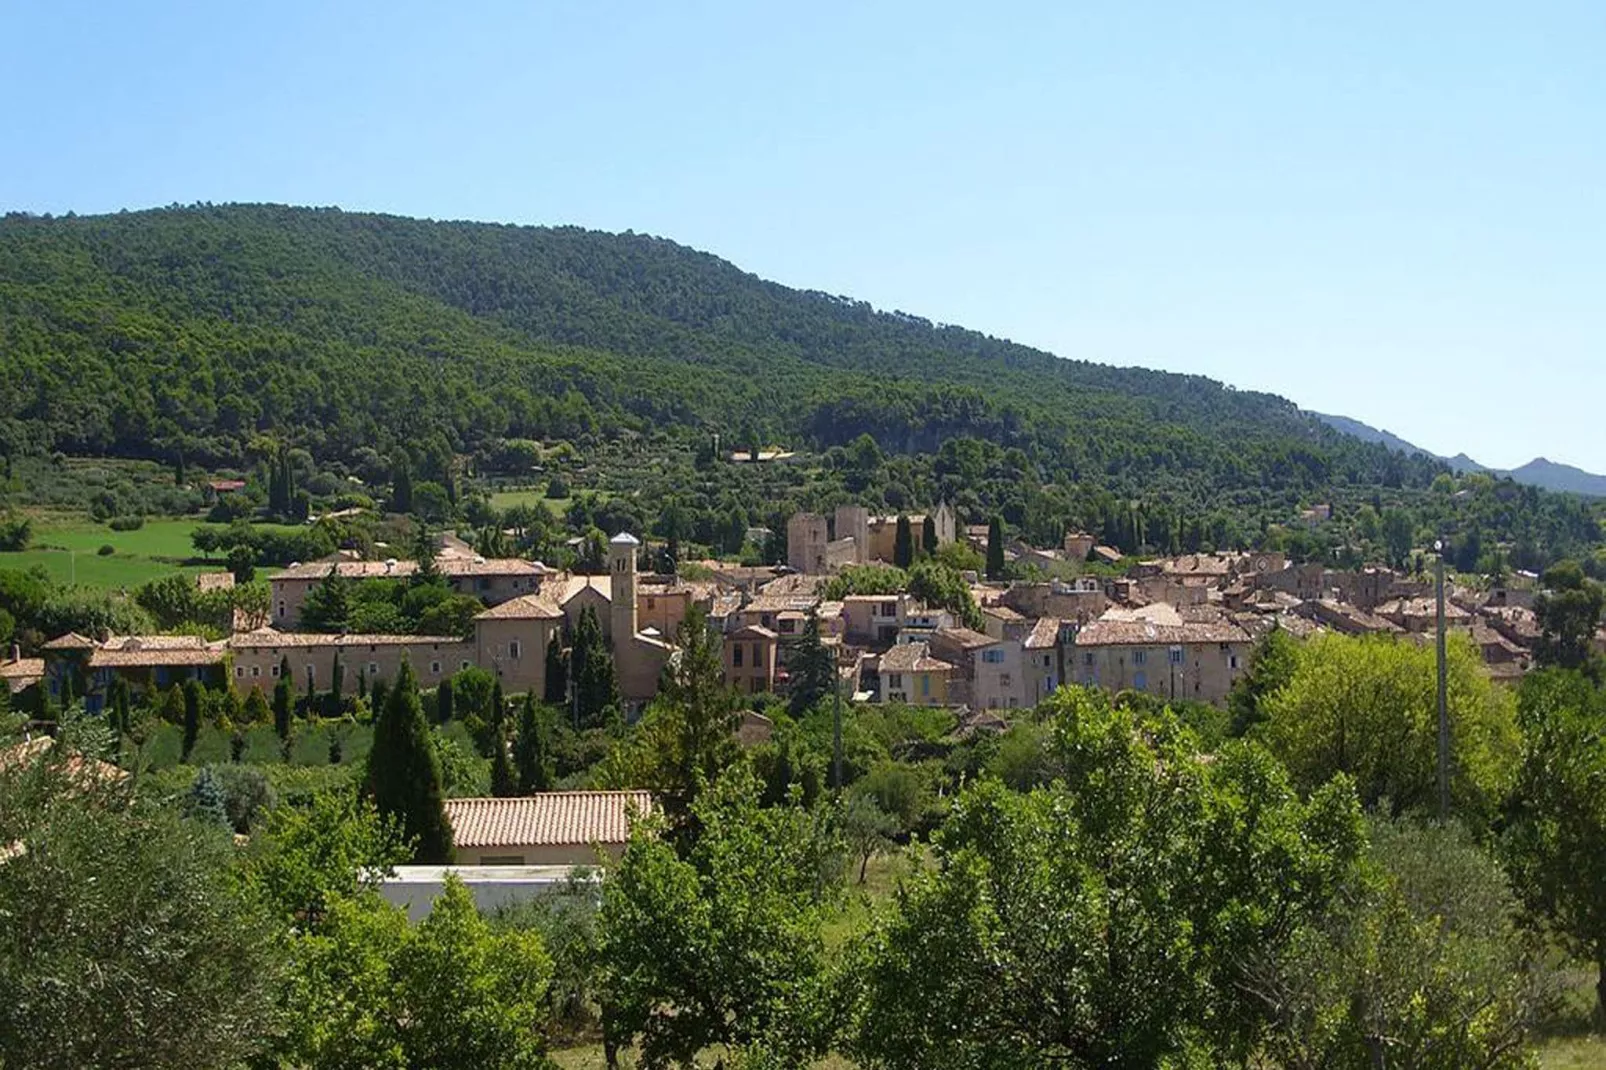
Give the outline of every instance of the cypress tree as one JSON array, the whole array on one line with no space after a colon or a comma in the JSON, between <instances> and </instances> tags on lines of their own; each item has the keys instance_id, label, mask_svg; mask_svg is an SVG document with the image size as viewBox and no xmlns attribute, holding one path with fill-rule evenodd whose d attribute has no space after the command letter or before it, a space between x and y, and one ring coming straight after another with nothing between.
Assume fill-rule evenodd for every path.
<instances>
[{"instance_id":1,"label":"cypress tree","mask_svg":"<svg viewBox=\"0 0 1606 1070\"><path fill-rule=\"evenodd\" d=\"M282 740L288 740L290 734L293 705L293 696L288 656L281 658L278 679L274 687L273 706L273 715L276 732Z\"/></svg>"},{"instance_id":2,"label":"cypress tree","mask_svg":"<svg viewBox=\"0 0 1606 1070\"><path fill-rule=\"evenodd\" d=\"M518 785L509 754L509 743L506 732L499 726L492 731L493 750L491 776L491 789L494 797L511 797L518 794Z\"/></svg>"},{"instance_id":3,"label":"cypress tree","mask_svg":"<svg viewBox=\"0 0 1606 1070\"><path fill-rule=\"evenodd\" d=\"M341 714L343 706L342 698L344 675L344 666L338 647L333 656L331 675L331 689L325 707L325 715L331 718L338 718Z\"/></svg>"},{"instance_id":4,"label":"cypress tree","mask_svg":"<svg viewBox=\"0 0 1606 1070\"><path fill-rule=\"evenodd\" d=\"M553 728L549 714L538 706L532 694L526 694L519 717L515 756L520 791L525 794L550 791L554 779L551 736Z\"/></svg>"},{"instance_id":5,"label":"cypress tree","mask_svg":"<svg viewBox=\"0 0 1606 1070\"><path fill-rule=\"evenodd\" d=\"M455 704L453 684L451 676L441 681L437 689L437 708L436 715L437 723L446 724L452 720L455 714Z\"/></svg>"},{"instance_id":6,"label":"cypress tree","mask_svg":"<svg viewBox=\"0 0 1606 1070\"><path fill-rule=\"evenodd\" d=\"M927 515L924 520L922 531L922 547L927 557L935 554L939 547L937 529L934 517Z\"/></svg>"},{"instance_id":7,"label":"cypress tree","mask_svg":"<svg viewBox=\"0 0 1606 1070\"><path fill-rule=\"evenodd\" d=\"M912 564L914 554L911 523L907 516L900 514L897 519L896 523L894 549L894 565L899 568L906 569Z\"/></svg>"},{"instance_id":8,"label":"cypress tree","mask_svg":"<svg viewBox=\"0 0 1606 1070\"><path fill-rule=\"evenodd\" d=\"M388 683L382 678L377 676L370 686L369 703L369 709L377 716L378 712L383 710L388 698Z\"/></svg>"},{"instance_id":9,"label":"cypress tree","mask_svg":"<svg viewBox=\"0 0 1606 1070\"><path fill-rule=\"evenodd\" d=\"M582 612L577 626L572 661L579 726L595 726L603 723L606 709L617 707L619 699L613 659L603 635L593 607L587 606Z\"/></svg>"},{"instance_id":10,"label":"cypress tree","mask_svg":"<svg viewBox=\"0 0 1606 1070\"><path fill-rule=\"evenodd\" d=\"M490 698L490 707L487 713L486 721L494 733L499 735L504 720L506 706L504 693L500 678L494 682Z\"/></svg>"},{"instance_id":11,"label":"cypress tree","mask_svg":"<svg viewBox=\"0 0 1606 1070\"><path fill-rule=\"evenodd\" d=\"M184 709L182 755L182 759L187 761L192 753L198 734L200 718L201 695L199 682L191 678L183 686L183 703Z\"/></svg>"},{"instance_id":12,"label":"cypress tree","mask_svg":"<svg viewBox=\"0 0 1606 1070\"><path fill-rule=\"evenodd\" d=\"M267 722L273 717L267 700L259 687L253 687L244 702L242 717L245 724L262 724Z\"/></svg>"},{"instance_id":13,"label":"cypress tree","mask_svg":"<svg viewBox=\"0 0 1606 1070\"><path fill-rule=\"evenodd\" d=\"M408 461L404 457L396 463L393 474L390 510L395 513L406 514L411 513L413 508L413 495L412 478Z\"/></svg>"},{"instance_id":14,"label":"cypress tree","mask_svg":"<svg viewBox=\"0 0 1606 1070\"><path fill-rule=\"evenodd\" d=\"M452 833L444 811L442 779L439 759L425 719L416 678L409 661L404 660L398 676L377 719L368 764L368 784L380 816L396 822L406 840L412 844L415 863L442 864L452 861Z\"/></svg>"},{"instance_id":15,"label":"cypress tree","mask_svg":"<svg viewBox=\"0 0 1606 1070\"><path fill-rule=\"evenodd\" d=\"M130 694L127 682L119 675L113 677L109 691L109 726L120 735L127 735L131 728Z\"/></svg>"},{"instance_id":16,"label":"cypress tree","mask_svg":"<svg viewBox=\"0 0 1606 1070\"><path fill-rule=\"evenodd\" d=\"M309 674L307 681L307 690L303 706L303 716L310 721L316 716L317 708L317 699L313 677Z\"/></svg>"},{"instance_id":17,"label":"cypress tree","mask_svg":"<svg viewBox=\"0 0 1606 1070\"><path fill-rule=\"evenodd\" d=\"M568 691L568 659L563 650L560 631L554 630L546 651L545 674L543 697L546 703L561 706L566 702Z\"/></svg>"},{"instance_id":18,"label":"cypress tree","mask_svg":"<svg viewBox=\"0 0 1606 1070\"><path fill-rule=\"evenodd\" d=\"M988 579L998 579L1002 577L1005 567L1003 539L1001 518L995 515L989 520L986 560L986 574Z\"/></svg>"},{"instance_id":19,"label":"cypress tree","mask_svg":"<svg viewBox=\"0 0 1606 1070\"><path fill-rule=\"evenodd\" d=\"M366 670L365 668L359 668L356 687L356 693L358 698L365 699L368 697L368 684Z\"/></svg>"}]
</instances>

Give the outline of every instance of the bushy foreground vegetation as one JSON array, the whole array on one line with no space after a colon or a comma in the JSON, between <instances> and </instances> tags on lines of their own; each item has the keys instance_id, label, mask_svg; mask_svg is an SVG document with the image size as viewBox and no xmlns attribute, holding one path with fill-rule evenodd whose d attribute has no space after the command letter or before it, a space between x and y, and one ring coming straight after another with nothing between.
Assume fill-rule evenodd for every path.
<instances>
[{"instance_id":1,"label":"bushy foreground vegetation","mask_svg":"<svg viewBox=\"0 0 1606 1070\"><path fill-rule=\"evenodd\" d=\"M480 699L473 680L456 681L450 719L406 677L380 689L367 758L314 768L223 759L153 770L125 749L131 780L97 776L71 757L120 754L103 720L64 714L59 741L43 761L0 766L0 984L0 1064L26 1066L536 1067L589 1037L622 1066L803 1066L828 1058L864 1067L1133 1066L1524 1067L1606 945L1600 859L1606 836L1606 698L1584 673L1550 668L1529 679L1516 700L1473 678L1455 693L1456 764L1467 771L1449 823L1431 820L1432 768L1412 759L1421 653L1412 644L1336 638L1295 647L1243 689L1250 716L1231 722L1078 688L1063 689L999 739L955 740L940 711L848 708L846 786L828 784L829 710L772 708L776 738L745 753L729 737L737 705L694 642L641 725L597 727L590 759L575 757L580 736L535 699ZM426 922L412 925L375 890L389 864L451 856L440 800L465 759L495 779L499 751L509 792L567 769L578 784L651 786L663 807L637 823L621 862L534 902L483 918L460 886L449 886ZM903 876L867 900L861 883L872 860L894 854ZM1318 745L1380 733L1405 740L1393 765L1376 750ZM1368 702L1318 702L1335 670Z\"/></svg>"}]
</instances>

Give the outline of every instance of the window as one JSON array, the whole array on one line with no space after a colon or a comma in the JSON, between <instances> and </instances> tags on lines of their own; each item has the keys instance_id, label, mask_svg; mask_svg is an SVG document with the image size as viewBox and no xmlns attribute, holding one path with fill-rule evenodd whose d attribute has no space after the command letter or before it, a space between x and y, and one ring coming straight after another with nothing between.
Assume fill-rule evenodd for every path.
<instances>
[{"instance_id":1,"label":"window","mask_svg":"<svg viewBox=\"0 0 1606 1070\"><path fill-rule=\"evenodd\" d=\"M286 604L282 601L277 604L277 617L281 619L285 618L286 614Z\"/></svg>"},{"instance_id":2,"label":"window","mask_svg":"<svg viewBox=\"0 0 1606 1070\"><path fill-rule=\"evenodd\" d=\"M903 682L901 673L892 673L887 675L887 686L890 688L902 688Z\"/></svg>"},{"instance_id":3,"label":"window","mask_svg":"<svg viewBox=\"0 0 1606 1070\"><path fill-rule=\"evenodd\" d=\"M1170 649L1170 663L1173 665L1181 665L1185 664L1185 651L1180 647L1174 647Z\"/></svg>"},{"instance_id":4,"label":"window","mask_svg":"<svg viewBox=\"0 0 1606 1070\"><path fill-rule=\"evenodd\" d=\"M315 675L315 666L309 662L305 667L305 674L309 687L314 683Z\"/></svg>"},{"instance_id":5,"label":"window","mask_svg":"<svg viewBox=\"0 0 1606 1070\"><path fill-rule=\"evenodd\" d=\"M650 596L647 599L647 609L650 611L655 609L655 598Z\"/></svg>"},{"instance_id":6,"label":"window","mask_svg":"<svg viewBox=\"0 0 1606 1070\"><path fill-rule=\"evenodd\" d=\"M468 670L471 666L471 662L465 659L460 662L460 670Z\"/></svg>"},{"instance_id":7,"label":"window","mask_svg":"<svg viewBox=\"0 0 1606 1070\"><path fill-rule=\"evenodd\" d=\"M488 591L491 587L491 581L487 578L482 577L476 580L476 586L479 591Z\"/></svg>"},{"instance_id":8,"label":"window","mask_svg":"<svg viewBox=\"0 0 1606 1070\"><path fill-rule=\"evenodd\" d=\"M478 864L486 866L524 866L524 855L483 855Z\"/></svg>"},{"instance_id":9,"label":"window","mask_svg":"<svg viewBox=\"0 0 1606 1070\"><path fill-rule=\"evenodd\" d=\"M751 653L751 663L754 668L759 668L763 666L765 660L763 656L761 643L753 643Z\"/></svg>"},{"instance_id":10,"label":"window","mask_svg":"<svg viewBox=\"0 0 1606 1070\"><path fill-rule=\"evenodd\" d=\"M1008 688L1012 686L1012 676L1008 673L1001 673L999 677L999 683L1001 687Z\"/></svg>"},{"instance_id":11,"label":"window","mask_svg":"<svg viewBox=\"0 0 1606 1070\"><path fill-rule=\"evenodd\" d=\"M921 674L920 679L920 692L923 697L928 697L931 691L930 684L930 677L926 674Z\"/></svg>"},{"instance_id":12,"label":"window","mask_svg":"<svg viewBox=\"0 0 1606 1070\"><path fill-rule=\"evenodd\" d=\"M983 651L983 662L990 664L1001 664L1005 661L1004 651L999 648L992 648Z\"/></svg>"},{"instance_id":13,"label":"window","mask_svg":"<svg viewBox=\"0 0 1606 1070\"><path fill-rule=\"evenodd\" d=\"M1095 655L1091 652L1087 652L1084 656L1084 664L1090 667L1095 665Z\"/></svg>"},{"instance_id":14,"label":"window","mask_svg":"<svg viewBox=\"0 0 1606 1070\"><path fill-rule=\"evenodd\" d=\"M508 643L509 655L512 660L519 660L521 655L521 643L517 640L513 640Z\"/></svg>"},{"instance_id":15,"label":"window","mask_svg":"<svg viewBox=\"0 0 1606 1070\"><path fill-rule=\"evenodd\" d=\"M245 670L243 666L236 666L235 671L237 678L243 678L245 674Z\"/></svg>"},{"instance_id":16,"label":"window","mask_svg":"<svg viewBox=\"0 0 1606 1070\"><path fill-rule=\"evenodd\" d=\"M1147 686L1147 679L1146 672L1142 670L1138 670L1134 676L1134 688L1137 690L1146 690Z\"/></svg>"},{"instance_id":17,"label":"window","mask_svg":"<svg viewBox=\"0 0 1606 1070\"><path fill-rule=\"evenodd\" d=\"M254 679L260 677L260 666L251 666L251 675Z\"/></svg>"},{"instance_id":18,"label":"window","mask_svg":"<svg viewBox=\"0 0 1606 1070\"><path fill-rule=\"evenodd\" d=\"M441 671L441 663L438 661L432 661L430 664L430 671L432 675L439 675Z\"/></svg>"},{"instance_id":19,"label":"window","mask_svg":"<svg viewBox=\"0 0 1606 1070\"><path fill-rule=\"evenodd\" d=\"M1239 666L1239 660L1236 654L1229 656L1229 668L1232 670L1237 670Z\"/></svg>"},{"instance_id":20,"label":"window","mask_svg":"<svg viewBox=\"0 0 1606 1070\"><path fill-rule=\"evenodd\" d=\"M744 647L739 643L733 645L733 666L737 668L743 667Z\"/></svg>"},{"instance_id":21,"label":"window","mask_svg":"<svg viewBox=\"0 0 1606 1070\"><path fill-rule=\"evenodd\" d=\"M279 673L279 666L275 664L271 666L271 675L274 677L278 677Z\"/></svg>"},{"instance_id":22,"label":"window","mask_svg":"<svg viewBox=\"0 0 1606 1070\"><path fill-rule=\"evenodd\" d=\"M377 662L370 661L367 666L367 673L371 680L377 678L378 674L378 667Z\"/></svg>"},{"instance_id":23,"label":"window","mask_svg":"<svg viewBox=\"0 0 1606 1070\"><path fill-rule=\"evenodd\" d=\"M1140 666L1146 664L1146 651L1142 649L1134 650L1132 658L1133 664Z\"/></svg>"}]
</instances>

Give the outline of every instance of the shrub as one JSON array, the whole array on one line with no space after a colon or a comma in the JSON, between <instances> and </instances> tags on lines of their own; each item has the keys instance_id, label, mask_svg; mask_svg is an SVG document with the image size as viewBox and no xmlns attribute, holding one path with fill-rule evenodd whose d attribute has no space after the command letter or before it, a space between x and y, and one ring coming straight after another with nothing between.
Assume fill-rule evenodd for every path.
<instances>
[{"instance_id":1,"label":"shrub","mask_svg":"<svg viewBox=\"0 0 1606 1070\"><path fill-rule=\"evenodd\" d=\"M182 730L178 725L164 723L154 728L144 744L144 754L151 770L159 770L171 768L180 764L182 753Z\"/></svg>"},{"instance_id":2,"label":"shrub","mask_svg":"<svg viewBox=\"0 0 1606 1070\"><path fill-rule=\"evenodd\" d=\"M115 554L116 548L110 544L102 544L97 551L97 555L102 556L110 556Z\"/></svg>"},{"instance_id":3,"label":"shrub","mask_svg":"<svg viewBox=\"0 0 1606 1070\"><path fill-rule=\"evenodd\" d=\"M212 726L204 726L198 731L195 743L188 760L190 764L198 766L227 763L232 759L231 738L229 733Z\"/></svg>"},{"instance_id":4,"label":"shrub","mask_svg":"<svg viewBox=\"0 0 1606 1070\"><path fill-rule=\"evenodd\" d=\"M283 760L282 744L273 725L255 725L244 732L244 744L240 758L241 763L260 765L282 764Z\"/></svg>"},{"instance_id":5,"label":"shrub","mask_svg":"<svg viewBox=\"0 0 1606 1070\"><path fill-rule=\"evenodd\" d=\"M140 515L113 516L106 524L112 530L121 532L136 531L141 529L144 525L144 517Z\"/></svg>"},{"instance_id":6,"label":"shrub","mask_svg":"<svg viewBox=\"0 0 1606 1070\"><path fill-rule=\"evenodd\" d=\"M312 767L328 765L330 753L330 735L328 730L322 727L305 729L294 737L291 744L289 759L291 765Z\"/></svg>"}]
</instances>

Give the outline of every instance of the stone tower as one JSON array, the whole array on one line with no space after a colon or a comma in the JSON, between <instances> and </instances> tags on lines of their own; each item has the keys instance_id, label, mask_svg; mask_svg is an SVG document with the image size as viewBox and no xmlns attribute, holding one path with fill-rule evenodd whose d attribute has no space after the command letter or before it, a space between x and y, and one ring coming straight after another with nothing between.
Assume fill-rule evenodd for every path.
<instances>
[{"instance_id":1,"label":"stone tower","mask_svg":"<svg viewBox=\"0 0 1606 1070\"><path fill-rule=\"evenodd\" d=\"M616 650L628 645L638 631L637 602L637 554L640 544L639 540L627 532L622 532L610 539L608 556L609 564L611 605L610 610L612 640Z\"/></svg>"},{"instance_id":2,"label":"stone tower","mask_svg":"<svg viewBox=\"0 0 1606 1070\"><path fill-rule=\"evenodd\" d=\"M853 562L862 565L869 562L869 516L867 508L860 505L839 505L835 512L835 536L838 541L850 537L854 540Z\"/></svg>"},{"instance_id":3,"label":"stone tower","mask_svg":"<svg viewBox=\"0 0 1606 1070\"><path fill-rule=\"evenodd\" d=\"M796 572L812 575L825 573L828 569L828 534L826 517L817 514L800 512L790 517L787 528L788 546L788 564Z\"/></svg>"}]
</instances>

